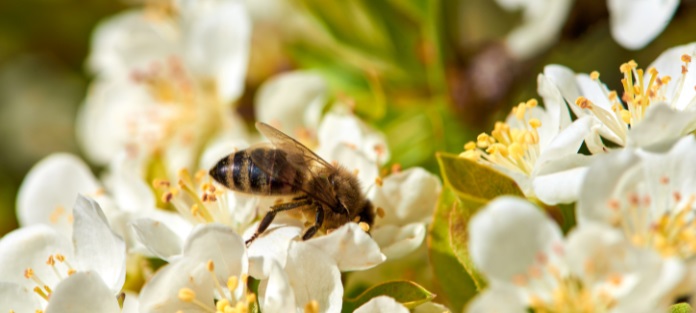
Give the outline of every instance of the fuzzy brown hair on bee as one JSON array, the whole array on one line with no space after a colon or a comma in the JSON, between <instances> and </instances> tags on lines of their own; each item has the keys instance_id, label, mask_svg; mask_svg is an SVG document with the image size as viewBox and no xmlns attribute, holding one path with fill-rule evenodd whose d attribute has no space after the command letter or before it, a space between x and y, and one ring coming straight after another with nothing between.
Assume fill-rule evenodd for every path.
<instances>
[{"instance_id":1,"label":"fuzzy brown hair on bee","mask_svg":"<svg viewBox=\"0 0 696 313\"><path fill-rule=\"evenodd\" d=\"M259 144L229 155L219 161L208 173L219 183L234 191L263 196L292 196L292 201L273 205L263 218L254 234L246 242L247 246L265 231L279 212L291 210L313 211L314 222L303 234L302 239L306 240L312 237L320 230L332 230L352 221L366 225L368 230L373 224L375 215L373 205L362 193L360 184L357 178L344 167L331 165L299 142L267 124L258 122L255 127L270 140L272 144Z\"/></svg>"}]
</instances>

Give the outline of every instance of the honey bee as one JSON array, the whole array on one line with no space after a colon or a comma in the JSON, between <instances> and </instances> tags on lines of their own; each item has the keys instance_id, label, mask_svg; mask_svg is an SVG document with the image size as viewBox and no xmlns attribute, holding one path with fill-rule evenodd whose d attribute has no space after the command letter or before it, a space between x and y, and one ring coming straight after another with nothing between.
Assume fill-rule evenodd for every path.
<instances>
[{"instance_id":1,"label":"honey bee","mask_svg":"<svg viewBox=\"0 0 696 313\"><path fill-rule=\"evenodd\" d=\"M357 178L345 168L328 163L302 144L280 131L265 123L257 122L256 127L272 144L259 144L229 155L220 161L208 172L216 181L234 191L263 196L292 196L292 201L273 205L263 218L252 237L246 241L247 246L265 231L279 212L298 209L308 210L314 214L314 224L308 227L302 237L303 241L311 238L320 230L333 230L351 221L367 223L368 229L372 226L375 214L372 203L362 194L360 184Z\"/></svg>"}]
</instances>

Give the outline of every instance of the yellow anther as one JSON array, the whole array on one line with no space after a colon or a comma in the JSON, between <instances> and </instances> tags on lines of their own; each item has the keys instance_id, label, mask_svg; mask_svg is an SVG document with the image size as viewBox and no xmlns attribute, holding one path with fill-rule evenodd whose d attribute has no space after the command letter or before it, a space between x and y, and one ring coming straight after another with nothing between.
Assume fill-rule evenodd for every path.
<instances>
[{"instance_id":1,"label":"yellow anther","mask_svg":"<svg viewBox=\"0 0 696 313\"><path fill-rule=\"evenodd\" d=\"M591 101L588 99L582 96L581 96L576 99L575 104L584 109L590 109L592 105Z\"/></svg>"},{"instance_id":2,"label":"yellow anther","mask_svg":"<svg viewBox=\"0 0 696 313\"><path fill-rule=\"evenodd\" d=\"M25 269L24 273L24 277L28 279L32 278L34 276L34 272L32 268L28 268L26 269Z\"/></svg>"},{"instance_id":3,"label":"yellow anther","mask_svg":"<svg viewBox=\"0 0 696 313\"><path fill-rule=\"evenodd\" d=\"M592 71L590 74L590 78L593 80L598 80L600 75L598 71Z\"/></svg>"},{"instance_id":4,"label":"yellow anther","mask_svg":"<svg viewBox=\"0 0 696 313\"><path fill-rule=\"evenodd\" d=\"M320 308L319 309L319 304L316 300L312 300L306 304L304 308L304 312L307 313L318 313Z\"/></svg>"},{"instance_id":5,"label":"yellow anther","mask_svg":"<svg viewBox=\"0 0 696 313\"><path fill-rule=\"evenodd\" d=\"M230 304L229 300L223 298L216 303L216 308L217 312L224 312L224 310L230 306Z\"/></svg>"},{"instance_id":6,"label":"yellow anther","mask_svg":"<svg viewBox=\"0 0 696 313\"><path fill-rule=\"evenodd\" d=\"M178 293L178 297L181 301L186 302L192 302L195 300L196 296L195 292L192 289L188 288L181 288Z\"/></svg>"},{"instance_id":7,"label":"yellow anther","mask_svg":"<svg viewBox=\"0 0 696 313\"><path fill-rule=\"evenodd\" d=\"M157 179L153 179L152 185L156 188L169 188L171 184L168 180L167 180L156 178Z\"/></svg>"},{"instance_id":8,"label":"yellow anther","mask_svg":"<svg viewBox=\"0 0 696 313\"><path fill-rule=\"evenodd\" d=\"M617 92L615 91L611 91L610 93L609 91L608 97L610 101L616 101L618 96L617 97Z\"/></svg>"},{"instance_id":9,"label":"yellow anther","mask_svg":"<svg viewBox=\"0 0 696 313\"><path fill-rule=\"evenodd\" d=\"M652 76L657 76L658 74L658 72L656 68L652 67L648 69L648 73Z\"/></svg>"},{"instance_id":10,"label":"yellow anther","mask_svg":"<svg viewBox=\"0 0 696 313\"><path fill-rule=\"evenodd\" d=\"M385 212L383 208L379 207L378 206L376 210L377 216L381 217L379 218L384 218L385 214Z\"/></svg>"},{"instance_id":11,"label":"yellow anther","mask_svg":"<svg viewBox=\"0 0 696 313\"><path fill-rule=\"evenodd\" d=\"M629 111L627 110L621 110L621 113L620 111L622 121L626 124L631 124L631 115Z\"/></svg>"},{"instance_id":12,"label":"yellow anther","mask_svg":"<svg viewBox=\"0 0 696 313\"><path fill-rule=\"evenodd\" d=\"M514 109L513 108L513 113L518 120L524 120L524 117L526 113L526 108L525 103L521 103L519 106Z\"/></svg>"},{"instance_id":13,"label":"yellow anther","mask_svg":"<svg viewBox=\"0 0 696 313\"><path fill-rule=\"evenodd\" d=\"M476 149L477 145L475 142L471 141L464 145L464 150L468 151Z\"/></svg>"},{"instance_id":14,"label":"yellow anther","mask_svg":"<svg viewBox=\"0 0 696 313\"><path fill-rule=\"evenodd\" d=\"M190 209L190 213L194 216L200 216L200 208L198 204L193 204Z\"/></svg>"},{"instance_id":15,"label":"yellow anther","mask_svg":"<svg viewBox=\"0 0 696 313\"><path fill-rule=\"evenodd\" d=\"M524 156L525 150L519 143L515 142L516 143L512 143L508 148L509 154L514 158L522 158L520 157Z\"/></svg>"},{"instance_id":16,"label":"yellow anther","mask_svg":"<svg viewBox=\"0 0 696 313\"><path fill-rule=\"evenodd\" d=\"M72 274L76 273L76 270L71 268L70 270L69 268L67 272L68 276L74 275Z\"/></svg>"},{"instance_id":17,"label":"yellow anther","mask_svg":"<svg viewBox=\"0 0 696 313\"><path fill-rule=\"evenodd\" d=\"M57 254L55 254L55 258L60 262L61 262L61 263L65 261L65 256L59 253Z\"/></svg>"},{"instance_id":18,"label":"yellow anther","mask_svg":"<svg viewBox=\"0 0 696 313\"><path fill-rule=\"evenodd\" d=\"M526 102L526 106L529 108L533 108L538 106L538 101L535 99L531 99Z\"/></svg>"},{"instance_id":19,"label":"yellow anther","mask_svg":"<svg viewBox=\"0 0 696 313\"><path fill-rule=\"evenodd\" d=\"M167 203L168 203L173 199L174 195L172 192L166 192L162 195L161 200L162 202Z\"/></svg>"},{"instance_id":20,"label":"yellow anther","mask_svg":"<svg viewBox=\"0 0 696 313\"><path fill-rule=\"evenodd\" d=\"M209 272L213 272L215 270L215 266L213 261L212 260L208 260L206 265Z\"/></svg>"},{"instance_id":21,"label":"yellow anther","mask_svg":"<svg viewBox=\"0 0 696 313\"><path fill-rule=\"evenodd\" d=\"M535 129L540 127L542 124L540 120L536 118L531 118L528 123L531 127Z\"/></svg>"},{"instance_id":22,"label":"yellow anther","mask_svg":"<svg viewBox=\"0 0 696 313\"><path fill-rule=\"evenodd\" d=\"M383 187L383 181L381 177L376 177L375 179L375 183L376 185L381 187L382 185Z\"/></svg>"},{"instance_id":23,"label":"yellow anther","mask_svg":"<svg viewBox=\"0 0 696 313\"><path fill-rule=\"evenodd\" d=\"M492 154L493 154L497 153L505 157L509 154L508 153L507 147L501 144L496 143L496 144L491 145L486 151L487 153Z\"/></svg>"},{"instance_id":24,"label":"yellow anther","mask_svg":"<svg viewBox=\"0 0 696 313\"><path fill-rule=\"evenodd\" d=\"M685 54L684 53L681 57L682 62L684 62L688 64L689 63L692 61L692 57L689 55Z\"/></svg>"},{"instance_id":25,"label":"yellow anther","mask_svg":"<svg viewBox=\"0 0 696 313\"><path fill-rule=\"evenodd\" d=\"M227 283L227 288L231 291L235 291L239 284L239 278L236 276L232 276L228 278Z\"/></svg>"},{"instance_id":26,"label":"yellow anther","mask_svg":"<svg viewBox=\"0 0 696 313\"><path fill-rule=\"evenodd\" d=\"M368 232L369 232L370 228L369 224L368 224L364 222L362 222L358 223L359 226L363 231Z\"/></svg>"},{"instance_id":27,"label":"yellow anther","mask_svg":"<svg viewBox=\"0 0 696 313\"><path fill-rule=\"evenodd\" d=\"M238 302L235 307L235 311L232 312L239 313L246 313L248 312L248 308L246 303L242 302Z\"/></svg>"},{"instance_id":28,"label":"yellow anther","mask_svg":"<svg viewBox=\"0 0 696 313\"><path fill-rule=\"evenodd\" d=\"M474 150L468 150L470 151L465 151L459 154L459 157L475 161L480 159L480 154L478 151Z\"/></svg>"},{"instance_id":29,"label":"yellow anther","mask_svg":"<svg viewBox=\"0 0 696 313\"><path fill-rule=\"evenodd\" d=\"M246 298L248 304L251 304L256 302L256 294L252 293L251 293L247 295Z\"/></svg>"},{"instance_id":30,"label":"yellow anther","mask_svg":"<svg viewBox=\"0 0 696 313\"><path fill-rule=\"evenodd\" d=\"M491 139L489 135L485 133L482 133L477 136L477 143L476 143L478 147L483 149L487 148L490 144Z\"/></svg>"}]
</instances>

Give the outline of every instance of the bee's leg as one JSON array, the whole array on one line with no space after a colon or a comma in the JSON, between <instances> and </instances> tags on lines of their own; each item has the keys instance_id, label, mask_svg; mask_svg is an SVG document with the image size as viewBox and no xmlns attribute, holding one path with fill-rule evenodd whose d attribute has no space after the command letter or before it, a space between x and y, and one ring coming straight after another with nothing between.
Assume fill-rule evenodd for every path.
<instances>
[{"instance_id":1,"label":"bee's leg","mask_svg":"<svg viewBox=\"0 0 696 313\"><path fill-rule=\"evenodd\" d=\"M266 230L271 223L275 217L276 213L280 212L294 209L311 204L311 200L300 200L302 201L297 201L279 204L277 205L271 206L270 211L266 213L266 214L260 223L252 237L245 242L246 245L249 246L253 240L254 240L262 233Z\"/></svg>"},{"instance_id":2,"label":"bee's leg","mask_svg":"<svg viewBox=\"0 0 696 313\"><path fill-rule=\"evenodd\" d=\"M303 240L307 240L314 236L315 234L322 225L324 220L324 212L323 207L319 205L319 206L316 207L315 224L308 228L302 237Z\"/></svg>"}]
</instances>

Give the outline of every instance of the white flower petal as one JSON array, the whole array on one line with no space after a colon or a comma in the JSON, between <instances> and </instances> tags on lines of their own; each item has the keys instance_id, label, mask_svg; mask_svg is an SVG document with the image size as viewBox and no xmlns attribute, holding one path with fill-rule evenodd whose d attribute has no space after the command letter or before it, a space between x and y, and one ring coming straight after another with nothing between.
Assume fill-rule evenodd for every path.
<instances>
[{"instance_id":1,"label":"white flower petal","mask_svg":"<svg viewBox=\"0 0 696 313\"><path fill-rule=\"evenodd\" d=\"M181 310L184 312L210 312L201 308L196 304L179 300L178 293L181 288L188 288L194 291L196 295L196 299L213 307L213 297L214 285L210 273L206 270L206 263L190 262L182 260L170 264L160 269L155 275L142 289L139 298L139 312L166 313L174 312Z\"/></svg>"},{"instance_id":2,"label":"white flower petal","mask_svg":"<svg viewBox=\"0 0 696 313\"><path fill-rule=\"evenodd\" d=\"M165 260L172 260L172 258L181 254L183 250L183 240L173 232L167 225L155 220L149 219L137 219L132 225L141 243L145 245L154 255Z\"/></svg>"},{"instance_id":3,"label":"white flower petal","mask_svg":"<svg viewBox=\"0 0 696 313\"><path fill-rule=\"evenodd\" d=\"M296 310L295 297L294 293L290 285L290 282L287 275L276 262L271 261L270 271L267 279L262 280L259 286L259 300L261 308L264 312L274 313L275 312L292 312Z\"/></svg>"},{"instance_id":4,"label":"white flower petal","mask_svg":"<svg viewBox=\"0 0 696 313\"><path fill-rule=\"evenodd\" d=\"M369 301L362 305L353 312L356 313L376 313L385 312L404 313L408 313L409 311L406 307L401 304L397 302L392 298L387 296L379 296L373 298Z\"/></svg>"},{"instance_id":5,"label":"white flower petal","mask_svg":"<svg viewBox=\"0 0 696 313\"><path fill-rule=\"evenodd\" d=\"M547 113L551 118L548 119L547 125L541 124L544 126L554 129L556 134L569 125L571 122L569 111L564 98L561 92L553 82L543 74L539 74L537 78L537 92L542 97L545 109Z\"/></svg>"},{"instance_id":6,"label":"white flower petal","mask_svg":"<svg viewBox=\"0 0 696 313\"><path fill-rule=\"evenodd\" d=\"M19 221L22 226L38 224L44 224L55 228L68 237L72 234L72 227L70 213L75 200L78 194L85 194L90 195L103 193L100 185L84 162L71 154L59 153L50 155L39 162L28 173L19 189L17 203L17 212ZM102 204L107 203L107 199L101 198Z\"/></svg>"},{"instance_id":7,"label":"white flower petal","mask_svg":"<svg viewBox=\"0 0 696 313\"><path fill-rule=\"evenodd\" d=\"M94 312L113 313L121 313L121 309L113 291L102 280L99 274L94 272L78 272L65 279L55 288L45 312L48 313L61 313L65 312L78 313L90 313Z\"/></svg>"},{"instance_id":8,"label":"white flower petal","mask_svg":"<svg viewBox=\"0 0 696 313\"><path fill-rule=\"evenodd\" d=\"M506 41L508 48L513 55L521 59L527 59L547 48L556 41L572 5L572 1L568 0L546 0L542 1L526 1L523 3L530 3L524 8L523 15L523 24L508 34Z\"/></svg>"},{"instance_id":9,"label":"white flower petal","mask_svg":"<svg viewBox=\"0 0 696 313\"><path fill-rule=\"evenodd\" d=\"M251 244L248 249L249 261L250 265L249 270L250 275L258 279L264 279L269 275L273 262L277 262L281 267L285 267L287 259L287 255L290 243L294 239L300 236L302 230L300 227L275 224L269 225L268 229ZM249 238L257 228L257 224L249 228L245 238Z\"/></svg>"},{"instance_id":10,"label":"white flower petal","mask_svg":"<svg viewBox=\"0 0 696 313\"><path fill-rule=\"evenodd\" d=\"M696 129L696 111L679 111L663 104L654 104L647 108L644 119L630 129L627 140L628 146L639 147L649 147L655 145L659 146L664 143L669 143L674 141L683 135Z\"/></svg>"},{"instance_id":11,"label":"white flower petal","mask_svg":"<svg viewBox=\"0 0 696 313\"><path fill-rule=\"evenodd\" d=\"M210 260L214 261L215 267L215 272L218 277L218 281L227 281L228 277L234 276L241 277L242 274L247 273L248 267L248 262L246 248L242 238L230 228L224 225L218 224L206 224L201 227L196 228L189 237L184 246L183 253L185 257L193 261L197 261L204 264Z\"/></svg>"},{"instance_id":12,"label":"white flower petal","mask_svg":"<svg viewBox=\"0 0 696 313\"><path fill-rule=\"evenodd\" d=\"M141 127L148 115L155 111L150 109L156 104L146 89L125 78L115 78L106 80L97 80L91 85L86 98L78 113L77 122L77 139L89 160L99 164L106 164L130 142L134 133L132 128L136 128L138 132L146 132Z\"/></svg>"},{"instance_id":13,"label":"white flower petal","mask_svg":"<svg viewBox=\"0 0 696 313\"><path fill-rule=\"evenodd\" d=\"M570 155L576 155L581 146L585 138L590 132L593 121L590 117L585 117L573 121L569 126L562 130L546 146L541 149L541 155L537 161L537 164L542 164L548 160L564 158Z\"/></svg>"},{"instance_id":14,"label":"white flower petal","mask_svg":"<svg viewBox=\"0 0 696 313\"><path fill-rule=\"evenodd\" d=\"M131 70L137 68L143 70L148 68L152 61L161 59L174 54L177 47L177 33L168 19L148 17L146 13L134 10L119 14L100 23L95 30L92 39L91 52L87 62L90 69L94 72L107 77L128 76Z\"/></svg>"},{"instance_id":15,"label":"white flower petal","mask_svg":"<svg viewBox=\"0 0 696 313\"><path fill-rule=\"evenodd\" d=\"M3 281L18 284L31 290L36 286L35 282L24 277L24 271L28 268L32 268L36 276L40 278L47 286L55 286L59 280L52 268L46 265L47 258L56 254L61 254L65 256L68 261L72 261L73 255L73 248L68 238L62 235L55 230L45 225L40 224L17 229L4 236L0 242L0 273ZM63 272L62 275L67 275L67 272Z\"/></svg>"},{"instance_id":16,"label":"white flower petal","mask_svg":"<svg viewBox=\"0 0 696 313\"><path fill-rule=\"evenodd\" d=\"M149 185L144 180L144 171L141 167L143 162L131 156L124 150L113 156L109 169L109 190L120 210L135 212L139 212L145 209L155 208L156 203L155 197Z\"/></svg>"},{"instance_id":17,"label":"white flower petal","mask_svg":"<svg viewBox=\"0 0 696 313\"><path fill-rule=\"evenodd\" d=\"M125 298L121 312L122 313L138 313L139 299L139 295L135 293L127 291L125 293Z\"/></svg>"},{"instance_id":18,"label":"white flower petal","mask_svg":"<svg viewBox=\"0 0 696 313\"><path fill-rule=\"evenodd\" d=\"M656 68L660 77L669 76L672 78L672 82L666 85L666 97L672 101L671 107L680 110L684 110L688 108L693 109L693 103L690 108L689 105L696 96L696 90L692 87L696 85L696 62L691 62L687 68L687 73L682 85L680 82L682 75L682 68L685 64L681 59L682 55L688 55L693 58L696 57L696 43L691 43L685 45L677 46L666 50L646 68ZM650 75L645 75L645 83L649 82ZM673 99L678 93L680 99Z\"/></svg>"},{"instance_id":19,"label":"white flower petal","mask_svg":"<svg viewBox=\"0 0 696 313\"><path fill-rule=\"evenodd\" d=\"M452 312L448 308L441 304L433 302L426 302L414 308L413 313L450 313Z\"/></svg>"},{"instance_id":20,"label":"white flower petal","mask_svg":"<svg viewBox=\"0 0 696 313\"><path fill-rule=\"evenodd\" d=\"M466 313L488 313L492 312L519 313L523 313L528 312L526 306L515 291L510 288L505 288L497 286L493 286L490 288L482 292L471 301L466 309Z\"/></svg>"},{"instance_id":21,"label":"white flower petal","mask_svg":"<svg viewBox=\"0 0 696 313\"><path fill-rule=\"evenodd\" d=\"M313 72L301 71L294 71L277 75L264 83L256 94L255 103L255 115L258 121L267 123L292 136L296 135L298 130L316 130L323 107L326 101L328 86L321 76Z\"/></svg>"},{"instance_id":22,"label":"white flower petal","mask_svg":"<svg viewBox=\"0 0 696 313\"><path fill-rule=\"evenodd\" d=\"M415 222L429 222L441 191L442 185L439 179L434 175L421 168L416 167L397 173L391 175L384 178L382 186L376 186L371 189L367 197L373 201L374 207L381 207L385 213L383 218L377 218L377 225L393 224L396 225L404 225Z\"/></svg>"},{"instance_id":23,"label":"white flower petal","mask_svg":"<svg viewBox=\"0 0 696 313\"><path fill-rule=\"evenodd\" d=\"M195 1L185 0L180 2L184 35L185 59L195 75L215 81L220 98L225 103L229 103L239 97L243 91L249 52L251 29L251 23L245 9L243 1Z\"/></svg>"},{"instance_id":24,"label":"white flower petal","mask_svg":"<svg viewBox=\"0 0 696 313\"><path fill-rule=\"evenodd\" d=\"M650 42L663 31L671 19L679 4L679 0L643 0L639 1L631 0L608 0L607 3L610 15L610 27L612 35L617 42L626 48L634 50L642 48Z\"/></svg>"},{"instance_id":25,"label":"white flower petal","mask_svg":"<svg viewBox=\"0 0 696 313\"><path fill-rule=\"evenodd\" d=\"M341 271L348 271L363 270L371 268L383 262L386 258L380 251L380 249L376 242L355 223L350 222L344 225L324 236L307 240L306 243L315 247L321 250L333 258Z\"/></svg>"},{"instance_id":26,"label":"white flower petal","mask_svg":"<svg viewBox=\"0 0 696 313\"><path fill-rule=\"evenodd\" d=\"M350 114L329 113L324 116L318 130L318 136L319 146L318 151L332 151L334 145L344 144L348 144L355 147L364 153L372 160L381 164L385 162L389 159L389 153L386 139L383 134L373 129L356 117Z\"/></svg>"},{"instance_id":27,"label":"white flower petal","mask_svg":"<svg viewBox=\"0 0 696 313\"><path fill-rule=\"evenodd\" d=\"M426 228L424 223L412 223L404 226L388 225L382 225L374 229L371 233L373 238L378 244L383 254L389 259L397 259L403 257L417 249L422 243L425 238L426 232Z\"/></svg>"},{"instance_id":28,"label":"white flower petal","mask_svg":"<svg viewBox=\"0 0 696 313\"><path fill-rule=\"evenodd\" d=\"M582 185L576 211L579 223L590 221L599 221L608 223L612 223L613 213L608 207L608 202L618 186L620 181L626 178L620 173L625 173L631 168L637 165L637 157L631 150L621 150L606 155L598 156L597 160L590 166L586 174L586 178Z\"/></svg>"},{"instance_id":29,"label":"white flower petal","mask_svg":"<svg viewBox=\"0 0 696 313\"><path fill-rule=\"evenodd\" d=\"M561 92L561 94L575 115L582 116L580 108L574 104L577 98L581 96L581 92L577 83L575 73L567 67L560 65L552 64L544 67L543 76L550 82Z\"/></svg>"},{"instance_id":30,"label":"white flower petal","mask_svg":"<svg viewBox=\"0 0 696 313\"><path fill-rule=\"evenodd\" d=\"M302 308L308 303L313 300L318 302L320 311L328 313L336 312L340 312L342 307L343 286L341 282L340 273L334 260L328 255L319 249L305 242L292 242L288 253L287 264L285 269L295 294L295 302L298 307Z\"/></svg>"},{"instance_id":31,"label":"white flower petal","mask_svg":"<svg viewBox=\"0 0 696 313\"><path fill-rule=\"evenodd\" d=\"M102 280L115 294L119 292L125 280L126 264L126 247L124 241L110 229L108 222L96 201L79 195L73 211L74 219L74 227L72 239L75 246L75 254L81 269L94 271L100 275Z\"/></svg>"},{"instance_id":32,"label":"white flower petal","mask_svg":"<svg viewBox=\"0 0 696 313\"><path fill-rule=\"evenodd\" d=\"M554 205L560 203L568 203L576 201L579 197L581 187L590 162L592 157L577 154L568 156L566 158L547 162L543 169L544 173L540 173L536 175L533 181L534 194L543 202L550 205Z\"/></svg>"},{"instance_id":33,"label":"white flower petal","mask_svg":"<svg viewBox=\"0 0 696 313\"><path fill-rule=\"evenodd\" d=\"M504 196L496 199L491 202L481 211L473 217L469 225L469 250L472 260L482 272L493 281L511 282L515 275L525 273L536 260L539 253L549 251L552 245L561 241L561 232L557 225L546 217L541 210L527 201L519 198Z\"/></svg>"},{"instance_id":34,"label":"white flower petal","mask_svg":"<svg viewBox=\"0 0 696 313\"><path fill-rule=\"evenodd\" d=\"M42 307L38 300L38 295L34 294L30 289L13 283L5 282L0 281L0 312L34 312L40 310Z\"/></svg>"},{"instance_id":35,"label":"white flower petal","mask_svg":"<svg viewBox=\"0 0 696 313\"><path fill-rule=\"evenodd\" d=\"M572 231L568 236L565 251L566 261L571 272L581 277L592 277L592 275L597 275L597 277L621 272L626 265L621 262L614 262L614 260L619 260L624 258L630 246L624 240L623 234L617 230L594 223L586 223ZM587 273L589 262L594 266Z\"/></svg>"}]
</instances>

